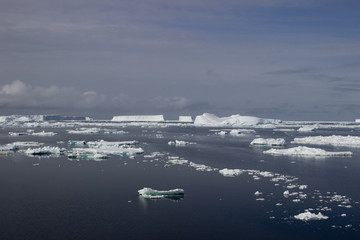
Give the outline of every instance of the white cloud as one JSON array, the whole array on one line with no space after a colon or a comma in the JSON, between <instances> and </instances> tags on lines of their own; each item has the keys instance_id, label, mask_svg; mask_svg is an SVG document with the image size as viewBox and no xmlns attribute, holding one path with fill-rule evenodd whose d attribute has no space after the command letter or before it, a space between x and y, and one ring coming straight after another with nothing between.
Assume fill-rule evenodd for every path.
<instances>
[{"instance_id":1,"label":"white cloud","mask_svg":"<svg viewBox=\"0 0 360 240\"><path fill-rule=\"evenodd\" d=\"M3 85L0 89L0 106L5 107L11 107L15 108L20 107L25 107L40 108L44 107L63 108L67 108L71 109L78 108L85 108L85 109L98 107L106 102L106 96L99 94L94 91L89 91L82 93L71 87L61 87L55 86L45 87L28 85L21 81L17 80L9 84Z\"/></svg>"}]
</instances>

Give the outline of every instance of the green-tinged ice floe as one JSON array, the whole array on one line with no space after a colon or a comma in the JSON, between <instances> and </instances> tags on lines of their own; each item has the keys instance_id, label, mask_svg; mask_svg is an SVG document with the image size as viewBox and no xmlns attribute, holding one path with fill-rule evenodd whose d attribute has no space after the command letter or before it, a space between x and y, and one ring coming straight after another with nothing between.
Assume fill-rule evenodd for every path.
<instances>
[{"instance_id":1,"label":"green-tinged ice floe","mask_svg":"<svg viewBox=\"0 0 360 240\"><path fill-rule=\"evenodd\" d=\"M179 199L184 197L184 190L182 189L175 189L162 191L158 190L155 190L151 188L144 188L139 190L138 191L138 192L142 197L152 199L166 198Z\"/></svg>"},{"instance_id":2,"label":"green-tinged ice floe","mask_svg":"<svg viewBox=\"0 0 360 240\"><path fill-rule=\"evenodd\" d=\"M72 153L68 154L68 158L74 160L91 160L100 161L109 158L107 155L103 154L96 153L90 152L74 152L76 153Z\"/></svg>"}]
</instances>

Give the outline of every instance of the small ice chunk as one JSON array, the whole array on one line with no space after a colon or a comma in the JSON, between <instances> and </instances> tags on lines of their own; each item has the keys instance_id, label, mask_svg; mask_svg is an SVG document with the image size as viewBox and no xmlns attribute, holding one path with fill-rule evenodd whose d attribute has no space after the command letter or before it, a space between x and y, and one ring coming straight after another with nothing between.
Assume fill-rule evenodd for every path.
<instances>
[{"instance_id":1,"label":"small ice chunk","mask_svg":"<svg viewBox=\"0 0 360 240\"><path fill-rule=\"evenodd\" d=\"M325 216L319 212L318 214L311 213L310 211L306 210L305 211L305 212L294 216L294 218L302 221L317 220L321 220L328 219L328 216Z\"/></svg>"},{"instance_id":2,"label":"small ice chunk","mask_svg":"<svg viewBox=\"0 0 360 240\"><path fill-rule=\"evenodd\" d=\"M243 173L243 171L239 169L229 169L226 168L219 170L219 173L226 177L233 177L238 176Z\"/></svg>"},{"instance_id":3,"label":"small ice chunk","mask_svg":"<svg viewBox=\"0 0 360 240\"><path fill-rule=\"evenodd\" d=\"M182 147L187 146L191 144L195 144L197 143L183 141L179 140L174 140L176 141L170 141L169 140L168 145L173 146L180 146Z\"/></svg>"},{"instance_id":4,"label":"small ice chunk","mask_svg":"<svg viewBox=\"0 0 360 240\"><path fill-rule=\"evenodd\" d=\"M155 190L151 188L145 188L138 190L138 192L142 197L147 198L153 199L164 198L176 198L174 199L183 198L184 196L184 190L182 189L175 189L163 191L157 190Z\"/></svg>"},{"instance_id":5,"label":"small ice chunk","mask_svg":"<svg viewBox=\"0 0 360 240\"><path fill-rule=\"evenodd\" d=\"M253 194L256 196L262 195L262 192L258 191L257 191Z\"/></svg>"}]
</instances>

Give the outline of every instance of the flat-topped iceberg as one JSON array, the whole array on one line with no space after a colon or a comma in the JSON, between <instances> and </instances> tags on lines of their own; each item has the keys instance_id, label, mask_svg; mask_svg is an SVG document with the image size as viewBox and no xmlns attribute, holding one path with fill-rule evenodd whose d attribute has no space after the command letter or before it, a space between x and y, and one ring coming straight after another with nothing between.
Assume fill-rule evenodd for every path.
<instances>
[{"instance_id":1,"label":"flat-topped iceberg","mask_svg":"<svg viewBox=\"0 0 360 240\"><path fill-rule=\"evenodd\" d=\"M270 146L284 146L285 144L285 139L281 138L275 138L277 139L271 138L266 138L268 139L260 138L256 138L249 144L253 145Z\"/></svg>"},{"instance_id":2,"label":"flat-topped iceberg","mask_svg":"<svg viewBox=\"0 0 360 240\"><path fill-rule=\"evenodd\" d=\"M311 213L309 210L305 210L305 212L294 216L294 218L302 221L317 220L323 220L328 219L328 216L325 216L319 212L318 214Z\"/></svg>"},{"instance_id":3,"label":"flat-topped iceberg","mask_svg":"<svg viewBox=\"0 0 360 240\"><path fill-rule=\"evenodd\" d=\"M145 188L138 190L138 192L142 197L147 198L153 199L166 198L171 198L176 199L183 198L184 196L184 190L182 189L175 189L163 191L157 190L155 190L151 188Z\"/></svg>"},{"instance_id":4,"label":"flat-topped iceberg","mask_svg":"<svg viewBox=\"0 0 360 240\"><path fill-rule=\"evenodd\" d=\"M287 149L269 149L269 150L262 152L265 154L280 155L301 156L319 156L323 157L342 156L351 156L353 152L348 151L342 152L329 152L322 149L316 148L312 148L301 146L297 147L295 147Z\"/></svg>"},{"instance_id":5,"label":"flat-topped iceberg","mask_svg":"<svg viewBox=\"0 0 360 240\"><path fill-rule=\"evenodd\" d=\"M238 114L227 117L219 117L213 114L208 113L204 113L204 114L196 116L194 123L195 126L202 126L223 127L235 127L254 126L260 124L276 124L282 121L279 120L273 119L267 119L250 116L242 116Z\"/></svg>"},{"instance_id":6,"label":"flat-topped iceberg","mask_svg":"<svg viewBox=\"0 0 360 240\"><path fill-rule=\"evenodd\" d=\"M333 135L331 136L313 136L298 138L293 138L295 139L291 143L302 144L325 145L341 146L360 147L360 137L356 136L343 136Z\"/></svg>"},{"instance_id":7,"label":"flat-topped iceberg","mask_svg":"<svg viewBox=\"0 0 360 240\"><path fill-rule=\"evenodd\" d=\"M179 116L179 122L193 122L193 120L191 116Z\"/></svg>"},{"instance_id":8,"label":"flat-topped iceberg","mask_svg":"<svg viewBox=\"0 0 360 240\"><path fill-rule=\"evenodd\" d=\"M163 115L125 115L123 116L114 116L111 121L120 122L163 122L165 121Z\"/></svg>"}]
</instances>

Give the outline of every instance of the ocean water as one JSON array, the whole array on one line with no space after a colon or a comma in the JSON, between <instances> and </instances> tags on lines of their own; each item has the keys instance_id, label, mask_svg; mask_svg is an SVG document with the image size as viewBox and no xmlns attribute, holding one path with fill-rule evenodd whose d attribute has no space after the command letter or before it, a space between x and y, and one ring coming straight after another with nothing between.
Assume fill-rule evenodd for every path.
<instances>
[{"instance_id":1,"label":"ocean water","mask_svg":"<svg viewBox=\"0 0 360 240\"><path fill-rule=\"evenodd\" d=\"M255 129L255 133L236 136L216 134L217 128L175 127L147 127L133 126L122 128L125 134L69 134L66 128L34 129L57 132L56 136L9 136L9 132L27 131L19 128L4 128L0 130L0 145L18 141L38 141L47 146L57 146L71 149L67 142L71 140L95 141L102 139L109 141L137 140L146 153L132 157L111 155L109 159L101 161L87 160L70 160L65 156L29 157L19 151L0 157L0 239L306 239L360 239L360 193L358 185L360 181L360 148L306 145L332 151L352 151L352 157L329 157L325 158L278 156L262 154L271 147L249 145L255 137L272 138L284 138L288 144L284 148L299 146L290 143L294 137L316 135L345 135L360 136L360 131L356 129L318 129L312 133L288 132L279 132L272 129ZM199 171L188 165L168 165L167 160L176 157L215 168L243 169L243 173L235 177L225 177L217 171ZM146 199L137 194L144 186L160 190L182 188L185 192L184 198L176 200L166 199ZM306 209L329 217L325 220L301 221L294 218L298 213L303 213ZM167 145L171 140L182 140L196 143L184 147ZM287 197L283 194L286 190L297 194ZM275 176L282 176L283 180L275 181ZM306 189L299 189L299 185L306 185ZM149 157L154 152L161 153Z\"/></svg>"}]
</instances>

